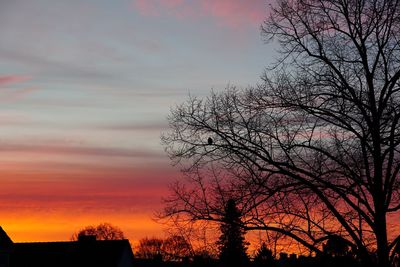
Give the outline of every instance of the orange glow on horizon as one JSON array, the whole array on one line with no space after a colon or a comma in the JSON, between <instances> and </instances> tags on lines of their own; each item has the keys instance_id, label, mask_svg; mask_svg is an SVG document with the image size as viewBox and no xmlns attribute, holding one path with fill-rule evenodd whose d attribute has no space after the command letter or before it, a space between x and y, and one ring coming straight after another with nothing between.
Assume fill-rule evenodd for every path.
<instances>
[{"instance_id":1,"label":"orange glow on horizon","mask_svg":"<svg viewBox=\"0 0 400 267\"><path fill-rule=\"evenodd\" d=\"M3 219L1 223L2 227L14 242L36 242L59 241L69 241L72 234L85 226L92 225L97 225L104 222L108 222L120 228L131 242L135 242L140 239L147 236L163 236L163 231L161 226L151 219L151 214L131 214L123 212L110 213L100 212L97 214L93 213L83 214L83 212L69 212L66 210L48 211L47 210L40 212L31 212L27 211L20 214L0 213L0 215Z\"/></svg>"},{"instance_id":2,"label":"orange glow on horizon","mask_svg":"<svg viewBox=\"0 0 400 267\"><path fill-rule=\"evenodd\" d=\"M107 222L120 228L128 239L133 243L144 237L163 236L163 226L154 220L154 214L162 209L162 197L168 195L168 184L178 175L176 171L170 167L159 164L156 168L149 170L147 166L120 166L116 164L114 166L86 164L71 166L64 164L53 165L42 163L10 161L0 167L1 186L0 191L0 224L14 242L40 242L69 240L73 233L86 226Z\"/></svg>"}]
</instances>

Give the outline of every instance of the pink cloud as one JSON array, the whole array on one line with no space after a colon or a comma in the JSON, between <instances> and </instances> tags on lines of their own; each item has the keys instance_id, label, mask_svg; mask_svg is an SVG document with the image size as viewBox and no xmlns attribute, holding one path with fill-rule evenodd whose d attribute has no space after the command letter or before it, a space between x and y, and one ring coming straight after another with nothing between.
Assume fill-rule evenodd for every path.
<instances>
[{"instance_id":1,"label":"pink cloud","mask_svg":"<svg viewBox=\"0 0 400 267\"><path fill-rule=\"evenodd\" d=\"M19 75L13 74L15 75L0 75L0 89L2 89L0 97L0 103L5 103L14 102L19 100L27 95L29 95L33 92L37 90L36 88L18 88L18 90L7 90L9 85L18 84L32 79L32 77L27 75Z\"/></svg>"},{"instance_id":2,"label":"pink cloud","mask_svg":"<svg viewBox=\"0 0 400 267\"><path fill-rule=\"evenodd\" d=\"M239 26L244 23L257 24L261 24L266 14L266 8L265 1L259 1L237 0L219 0L215 1L211 0L207 0L205 1L201 1L202 9L206 10L211 15L220 19L224 22L232 26Z\"/></svg>"},{"instance_id":3,"label":"pink cloud","mask_svg":"<svg viewBox=\"0 0 400 267\"><path fill-rule=\"evenodd\" d=\"M31 76L21 75L7 75L3 76L0 76L0 86L7 85L7 84L11 84L23 82L31 79Z\"/></svg>"},{"instance_id":4,"label":"pink cloud","mask_svg":"<svg viewBox=\"0 0 400 267\"><path fill-rule=\"evenodd\" d=\"M172 16L181 19L208 17L214 18L223 25L233 27L241 27L247 25L261 24L266 15L267 4L265 0L256 0L252 1L244 0L207 0L199 1L177 0L133 0L134 7L143 15L148 16L158 16L163 15Z\"/></svg>"},{"instance_id":5,"label":"pink cloud","mask_svg":"<svg viewBox=\"0 0 400 267\"><path fill-rule=\"evenodd\" d=\"M135 4L143 14L150 15L159 14L158 11L158 7L168 8L171 9L179 8L183 5L185 4L185 0L137 0L139 1L135 1Z\"/></svg>"}]
</instances>

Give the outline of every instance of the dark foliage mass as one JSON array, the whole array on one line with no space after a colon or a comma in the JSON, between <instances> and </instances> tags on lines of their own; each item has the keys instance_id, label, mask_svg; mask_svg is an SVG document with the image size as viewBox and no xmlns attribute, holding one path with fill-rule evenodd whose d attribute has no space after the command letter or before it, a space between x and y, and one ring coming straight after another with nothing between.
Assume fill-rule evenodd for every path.
<instances>
[{"instance_id":1,"label":"dark foliage mass","mask_svg":"<svg viewBox=\"0 0 400 267\"><path fill-rule=\"evenodd\" d=\"M219 245L219 249L220 253L219 258L224 267L235 266L239 267L246 266L249 260L246 251L245 233L242 227L241 216L240 212L236 206L234 199L229 199L227 202L222 220L221 227L221 235L217 243Z\"/></svg>"}]
</instances>

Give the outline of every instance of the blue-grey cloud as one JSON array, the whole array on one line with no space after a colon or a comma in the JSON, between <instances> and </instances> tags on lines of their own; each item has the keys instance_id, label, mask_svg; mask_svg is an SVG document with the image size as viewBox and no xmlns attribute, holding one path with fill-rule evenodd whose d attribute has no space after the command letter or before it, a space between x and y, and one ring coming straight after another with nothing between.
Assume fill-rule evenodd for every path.
<instances>
[{"instance_id":1,"label":"blue-grey cloud","mask_svg":"<svg viewBox=\"0 0 400 267\"><path fill-rule=\"evenodd\" d=\"M166 157L164 153L157 151L148 150L142 149L135 149L113 148L89 146L48 145L44 144L18 144L0 143L0 153L19 152L39 153L51 154L74 155L90 156L113 157L119 157L140 158L161 159L165 159Z\"/></svg>"}]
</instances>

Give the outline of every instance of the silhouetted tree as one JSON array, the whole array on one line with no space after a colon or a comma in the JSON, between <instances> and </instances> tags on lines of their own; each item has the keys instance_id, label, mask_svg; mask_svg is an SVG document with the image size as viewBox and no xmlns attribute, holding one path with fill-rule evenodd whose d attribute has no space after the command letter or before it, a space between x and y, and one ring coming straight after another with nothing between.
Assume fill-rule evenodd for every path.
<instances>
[{"instance_id":1,"label":"silhouetted tree","mask_svg":"<svg viewBox=\"0 0 400 267\"><path fill-rule=\"evenodd\" d=\"M242 227L241 214L237 207L235 202L233 199L229 199L226 204L225 209L224 215L222 219L220 228L221 232L221 235L217 243L219 247L220 251L219 259L224 266L245 266L248 261L247 250L245 239L245 232Z\"/></svg>"},{"instance_id":2,"label":"silhouetted tree","mask_svg":"<svg viewBox=\"0 0 400 267\"><path fill-rule=\"evenodd\" d=\"M331 237L330 235L326 243L323 247L323 252L327 255L331 256L336 257L350 256L352 254L351 247L347 241L340 236L336 235L332 235Z\"/></svg>"},{"instance_id":3,"label":"silhouetted tree","mask_svg":"<svg viewBox=\"0 0 400 267\"><path fill-rule=\"evenodd\" d=\"M199 267L209 266L213 266L215 265L211 265L215 262L216 258L212 255L206 250L199 250L194 252L192 263L192 266Z\"/></svg>"},{"instance_id":4,"label":"silhouetted tree","mask_svg":"<svg viewBox=\"0 0 400 267\"><path fill-rule=\"evenodd\" d=\"M150 259L158 261L183 261L189 259L193 254L193 250L191 246L184 237L177 235L172 235L164 239L160 238L144 238L140 240L138 245L136 248L136 254L138 258L146 259Z\"/></svg>"},{"instance_id":5,"label":"silhouetted tree","mask_svg":"<svg viewBox=\"0 0 400 267\"><path fill-rule=\"evenodd\" d=\"M164 240L159 238L144 238L140 240L139 239L139 243L136 249L136 255L138 258L155 260L162 261L163 255L162 247L163 245Z\"/></svg>"},{"instance_id":6,"label":"silhouetted tree","mask_svg":"<svg viewBox=\"0 0 400 267\"><path fill-rule=\"evenodd\" d=\"M254 264L257 266L264 266L273 267L275 264L275 259L274 259L272 251L269 249L267 247L265 243L262 243L260 247L256 252L254 259Z\"/></svg>"},{"instance_id":7,"label":"silhouetted tree","mask_svg":"<svg viewBox=\"0 0 400 267\"><path fill-rule=\"evenodd\" d=\"M272 71L264 76L262 85L244 90L232 88L204 99L191 98L185 103L173 109L169 119L171 131L162 137L167 151L176 163L181 163L196 185L192 187L175 186L175 195L167 206L165 215L185 214L192 220L218 220L221 201L226 196L233 195L242 202L247 229L262 229L281 233L316 253L322 253L322 240L333 234L339 235L354 247L358 257L365 263L383 267L389 267L391 242L398 232L387 233L388 220L398 214L400 207L400 55L400 6L398 0L350 0L280 0L272 7L270 16L263 25L262 32L266 39L275 38L281 46L282 58ZM207 168L217 168L228 175L226 180L212 179L201 174ZM369 252L376 247L376 257ZM210 137L213 141L210 146L206 139Z\"/></svg>"},{"instance_id":8,"label":"silhouetted tree","mask_svg":"<svg viewBox=\"0 0 400 267\"><path fill-rule=\"evenodd\" d=\"M85 227L72 235L71 238L72 241L78 240L80 236L95 236L96 240L118 240L125 239L125 237L121 229L108 223L103 223L96 226L89 226Z\"/></svg>"},{"instance_id":9,"label":"silhouetted tree","mask_svg":"<svg viewBox=\"0 0 400 267\"><path fill-rule=\"evenodd\" d=\"M193 254L192 252L192 248L191 246L186 239L181 236L177 235L172 235L164 240L162 246L163 259L166 261L183 261L184 259L188 259Z\"/></svg>"}]
</instances>

